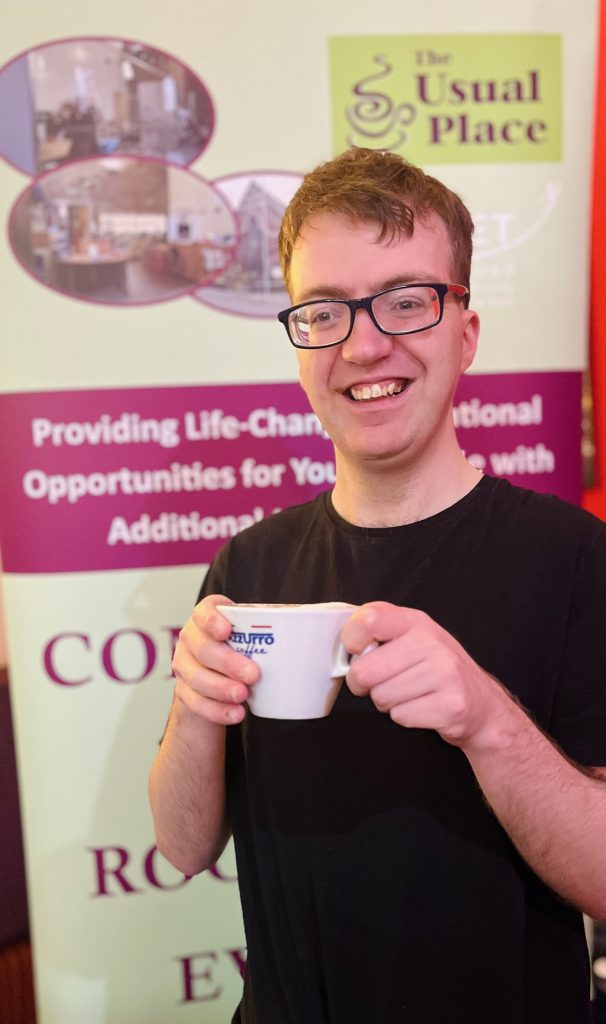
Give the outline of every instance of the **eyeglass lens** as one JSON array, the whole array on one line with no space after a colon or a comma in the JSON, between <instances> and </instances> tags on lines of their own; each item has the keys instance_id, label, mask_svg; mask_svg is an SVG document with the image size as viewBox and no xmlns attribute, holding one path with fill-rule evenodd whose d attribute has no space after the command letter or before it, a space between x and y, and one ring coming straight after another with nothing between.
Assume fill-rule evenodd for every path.
<instances>
[{"instance_id":1,"label":"eyeglass lens","mask_svg":"<svg viewBox=\"0 0 606 1024\"><path fill-rule=\"evenodd\" d=\"M375 318L381 329L388 333L406 333L429 327L438 322L440 315L440 303L438 294L432 286L418 286L394 289L381 293L372 299L371 307ZM335 344L345 339L349 333L353 312L345 301L335 300L313 301L299 307L291 313L289 320L290 331L298 344L312 346Z\"/></svg>"}]
</instances>

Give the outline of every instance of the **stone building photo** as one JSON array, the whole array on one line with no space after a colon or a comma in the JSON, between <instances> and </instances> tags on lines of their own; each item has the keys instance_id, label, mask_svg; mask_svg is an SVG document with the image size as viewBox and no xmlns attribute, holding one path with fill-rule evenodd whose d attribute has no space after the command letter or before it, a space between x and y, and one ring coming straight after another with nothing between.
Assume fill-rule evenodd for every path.
<instances>
[{"instance_id":1,"label":"stone building photo","mask_svg":"<svg viewBox=\"0 0 606 1024\"><path fill-rule=\"evenodd\" d=\"M212 284L194 292L196 298L216 308L236 314L257 317L273 317L290 302L283 282L278 260L278 236L284 209L301 182L301 175L269 173L245 174L217 180L215 184L228 200L236 213L238 224L238 240L234 257L227 270L216 278Z\"/></svg>"}]
</instances>

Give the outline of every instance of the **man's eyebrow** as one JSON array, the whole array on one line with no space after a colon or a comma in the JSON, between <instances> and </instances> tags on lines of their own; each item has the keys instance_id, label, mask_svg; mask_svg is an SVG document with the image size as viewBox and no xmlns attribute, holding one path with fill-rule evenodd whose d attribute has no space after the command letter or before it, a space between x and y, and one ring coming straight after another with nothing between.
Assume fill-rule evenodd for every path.
<instances>
[{"instance_id":1,"label":"man's eyebrow","mask_svg":"<svg viewBox=\"0 0 606 1024\"><path fill-rule=\"evenodd\" d=\"M431 274L426 271L414 271L402 273L388 279L373 284L369 294L373 294L400 285L415 283L433 282L436 274ZM354 296L344 289L330 285L321 284L305 290L299 295L296 305L315 299L329 298L340 299L358 298L362 296Z\"/></svg>"}]
</instances>

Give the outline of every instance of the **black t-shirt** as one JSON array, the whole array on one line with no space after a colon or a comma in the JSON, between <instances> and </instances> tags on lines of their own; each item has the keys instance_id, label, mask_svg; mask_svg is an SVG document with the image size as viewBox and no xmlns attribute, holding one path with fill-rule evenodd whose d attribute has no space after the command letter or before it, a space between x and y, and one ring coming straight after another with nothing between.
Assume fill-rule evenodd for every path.
<instances>
[{"instance_id":1,"label":"black t-shirt","mask_svg":"<svg viewBox=\"0 0 606 1024\"><path fill-rule=\"evenodd\" d=\"M248 949L247 981L239 1018L248 1024L584 1024L590 1020L587 952L581 915L564 905L528 868L485 803L466 756L430 730L402 728L344 686L329 718L298 722L254 718L228 729L226 777ZM606 526L578 508L486 476L466 497L439 514L402 527L370 529L352 526L336 514L329 495L271 517L234 538L217 556L201 593L223 593L235 601L302 602L341 600L357 604L379 599L424 610L459 640L473 658L510 690L570 757L585 765L606 765Z\"/></svg>"}]
</instances>

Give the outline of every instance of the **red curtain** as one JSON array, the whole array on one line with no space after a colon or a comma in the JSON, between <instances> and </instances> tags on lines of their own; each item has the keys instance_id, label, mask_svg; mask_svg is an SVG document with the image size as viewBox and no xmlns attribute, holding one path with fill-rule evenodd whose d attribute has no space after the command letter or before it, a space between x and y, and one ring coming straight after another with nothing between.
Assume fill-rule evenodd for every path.
<instances>
[{"instance_id":1,"label":"red curtain","mask_svg":"<svg viewBox=\"0 0 606 1024\"><path fill-rule=\"evenodd\" d=\"M593 181L593 200L591 254L591 277L590 360L593 395L593 414L595 449L595 481L593 486L585 491L583 503L588 510L606 520L606 65L606 0L602 0L599 18L599 40L597 70L597 84Z\"/></svg>"}]
</instances>

